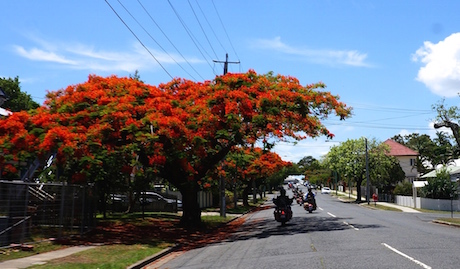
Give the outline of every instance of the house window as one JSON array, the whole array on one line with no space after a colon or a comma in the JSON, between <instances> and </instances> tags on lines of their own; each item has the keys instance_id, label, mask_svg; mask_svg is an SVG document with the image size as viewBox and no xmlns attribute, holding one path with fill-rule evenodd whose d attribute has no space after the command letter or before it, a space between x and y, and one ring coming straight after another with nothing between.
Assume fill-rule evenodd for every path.
<instances>
[{"instance_id":1,"label":"house window","mask_svg":"<svg viewBox=\"0 0 460 269\"><path fill-rule=\"evenodd\" d=\"M410 159L410 166L416 166L416 159Z\"/></svg>"}]
</instances>

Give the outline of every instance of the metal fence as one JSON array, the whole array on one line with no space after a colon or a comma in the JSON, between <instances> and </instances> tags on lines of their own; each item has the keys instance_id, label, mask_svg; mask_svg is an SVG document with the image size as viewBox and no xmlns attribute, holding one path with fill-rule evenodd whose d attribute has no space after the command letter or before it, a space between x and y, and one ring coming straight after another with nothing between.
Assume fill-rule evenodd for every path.
<instances>
[{"instance_id":1,"label":"metal fence","mask_svg":"<svg viewBox=\"0 0 460 269\"><path fill-rule=\"evenodd\" d=\"M95 226L95 198L90 187L85 187L77 185L57 184L42 184L11 181L0 181L0 247L4 247L13 244L21 244L42 239L55 238L77 234L81 234L91 229Z\"/></svg>"}]
</instances>

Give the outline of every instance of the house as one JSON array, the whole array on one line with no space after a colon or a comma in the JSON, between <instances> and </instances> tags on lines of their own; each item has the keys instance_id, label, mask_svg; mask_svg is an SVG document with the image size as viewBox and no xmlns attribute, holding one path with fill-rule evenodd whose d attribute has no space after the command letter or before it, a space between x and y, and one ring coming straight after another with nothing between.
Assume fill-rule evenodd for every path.
<instances>
[{"instance_id":1,"label":"house","mask_svg":"<svg viewBox=\"0 0 460 269\"><path fill-rule=\"evenodd\" d=\"M449 165L444 167L440 167L435 169L432 171L427 173L420 177L421 179L425 180L429 178L435 178L437 174L440 170L441 168L445 168L446 170L450 175L451 181L455 182L460 180L460 166L455 165L457 164L454 165Z\"/></svg>"},{"instance_id":2,"label":"house","mask_svg":"<svg viewBox=\"0 0 460 269\"><path fill-rule=\"evenodd\" d=\"M396 157L399 161L401 167L405 174L405 178L411 183L419 177L419 173L416 164L416 160L419 155L419 153L393 140L389 139L383 142L390 147L390 151L388 155Z\"/></svg>"},{"instance_id":3,"label":"house","mask_svg":"<svg viewBox=\"0 0 460 269\"><path fill-rule=\"evenodd\" d=\"M0 117L6 117L11 115L13 113L10 111L0 107Z\"/></svg>"},{"instance_id":4,"label":"house","mask_svg":"<svg viewBox=\"0 0 460 269\"><path fill-rule=\"evenodd\" d=\"M8 97L4 92L0 86L0 117L6 117L12 114L12 112L2 108L3 103L8 100Z\"/></svg>"}]
</instances>

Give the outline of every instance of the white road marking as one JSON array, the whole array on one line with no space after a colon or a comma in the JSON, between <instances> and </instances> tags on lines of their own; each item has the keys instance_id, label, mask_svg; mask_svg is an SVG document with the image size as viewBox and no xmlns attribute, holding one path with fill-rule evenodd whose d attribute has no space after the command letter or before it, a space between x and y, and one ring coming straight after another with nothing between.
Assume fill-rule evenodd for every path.
<instances>
[{"instance_id":1,"label":"white road marking","mask_svg":"<svg viewBox=\"0 0 460 269\"><path fill-rule=\"evenodd\" d=\"M335 218L336 218L336 216L329 212L327 212L327 214Z\"/></svg>"},{"instance_id":2,"label":"white road marking","mask_svg":"<svg viewBox=\"0 0 460 269\"><path fill-rule=\"evenodd\" d=\"M320 210L323 211L324 209L320 207L316 207Z\"/></svg>"},{"instance_id":3,"label":"white road marking","mask_svg":"<svg viewBox=\"0 0 460 269\"><path fill-rule=\"evenodd\" d=\"M430 269L433 268L411 257L396 249L392 247L385 243L382 243L382 245L393 251L398 254L412 261L417 264L426 269Z\"/></svg>"},{"instance_id":4,"label":"white road marking","mask_svg":"<svg viewBox=\"0 0 460 269\"><path fill-rule=\"evenodd\" d=\"M360 229L358 228L356 228L352 225L344 221L343 223L346 225L350 226L352 228L357 231Z\"/></svg>"}]
</instances>

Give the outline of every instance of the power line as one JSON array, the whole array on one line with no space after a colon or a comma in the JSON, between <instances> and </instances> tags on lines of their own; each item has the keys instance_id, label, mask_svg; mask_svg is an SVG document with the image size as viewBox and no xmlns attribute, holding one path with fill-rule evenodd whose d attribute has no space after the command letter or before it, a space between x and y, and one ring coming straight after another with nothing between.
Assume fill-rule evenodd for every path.
<instances>
[{"instance_id":1,"label":"power line","mask_svg":"<svg viewBox=\"0 0 460 269\"><path fill-rule=\"evenodd\" d=\"M207 17L203 11L200 5L199 4L198 0L195 0L195 1L207 23L209 27L214 35L214 36L220 45L223 50L226 51L226 50L223 45L219 38L218 37L212 26L207 18Z\"/></svg>"},{"instance_id":2,"label":"power line","mask_svg":"<svg viewBox=\"0 0 460 269\"><path fill-rule=\"evenodd\" d=\"M356 122L354 123L361 123L374 122L379 121L390 120L406 118L417 116L429 114L432 114L432 112L428 113L423 113L413 114L402 116L386 118L377 119L364 121Z\"/></svg>"},{"instance_id":3,"label":"power line","mask_svg":"<svg viewBox=\"0 0 460 269\"><path fill-rule=\"evenodd\" d=\"M191 77L196 81L196 80L188 71L183 68L181 64L180 64L164 49L156 40L141 24L132 14L121 2L120 0L117 0L119 3L132 18L144 31L163 51L165 53L184 71Z\"/></svg>"},{"instance_id":4,"label":"power line","mask_svg":"<svg viewBox=\"0 0 460 269\"><path fill-rule=\"evenodd\" d=\"M177 17L184 28L194 44L202 56L206 61L214 73L214 71L212 66L200 48L201 44L198 46L196 39L186 25L179 14L170 1L170 0L167 1L174 12L176 16ZM216 75L215 72L214 74Z\"/></svg>"},{"instance_id":5,"label":"power line","mask_svg":"<svg viewBox=\"0 0 460 269\"><path fill-rule=\"evenodd\" d=\"M147 51L155 60L161 67L170 77L172 80L173 78L173 77L164 67L158 60L144 44L139 38L126 23L120 16L116 11L110 4L107 0L104 1L107 3L107 4L112 10L120 20L125 26L132 34L138 41Z\"/></svg>"},{"instance_id":6,"label":"power line","mask_svg":"<svg viewBox=\"0 0 460 269\"><path fill-rule=\"evenodd\" d=\"M429 109L420 109L406 108L388 107L372 105L362 104L358 104L354 105L353 103L346 103L351 105L351 107L366 110L384 111L395 112L422 112L420 113L429 112L433 112L433 110Z\"/></svg>"},{"instance_id":7,"label":"power line","mask_svg":"<svg viewBox=\"0 0 460 269\"><path fill-rule=\"evenodd\" d=\"M416 126L400 125L379 124L365 124L348 121L346 123L342 122L332 122L332 121L327 123L327 125L335 125L337 126L342 125L358 127L366 128L381 129L399 129L429 131L434 129L432 128Z\"/></svg>"},{"instance_id":8,"label":"power line","mask_svg":"<svg viewBox=\"0 0 460 269\"><path fill-rule=\"evenodd\" d=\"M222 26L229 42L233 50L233 51L237 57L238 61L240 60L238 54L237 54L233 45L226 29L224 24L223 23L218 11L215 5L213 0L211 0L212 3L217 15Z\"/></svg>"},{"instance_id":9,"label":"power line","mask_svg":"<svg viewBox=\"0 0 460 269\"><path fill-rule=\"evenodd\" d=\"M217 55L211 43L210 42L208 37L201 24L201 23L198 18L193 7L190 2L190 0L188 0L189 5L202 31L208 43L211 48L211 49L213 52L215 57L217 58Z\"/></svg>"},{"instance_id":10,"label":"power line","mask_svg":"<svg viewBox=\"0 0 460 269\"><path fill-rule=\"evenodd\" d=\"M148 11L140 1L141 0L137 0L140 5L147 14L152 21L162 33L169 42L184 60L195 72L202 80L205 80L191 64L184 56L174 44L171 40L162 29L159 25L154 19Z\"/></svg>"}]
</instances>

